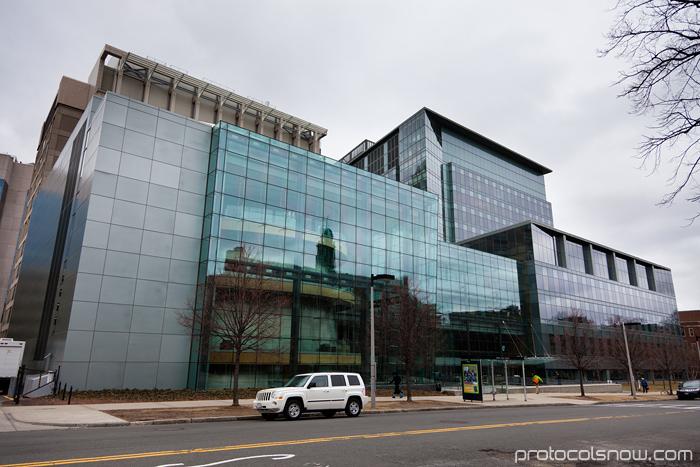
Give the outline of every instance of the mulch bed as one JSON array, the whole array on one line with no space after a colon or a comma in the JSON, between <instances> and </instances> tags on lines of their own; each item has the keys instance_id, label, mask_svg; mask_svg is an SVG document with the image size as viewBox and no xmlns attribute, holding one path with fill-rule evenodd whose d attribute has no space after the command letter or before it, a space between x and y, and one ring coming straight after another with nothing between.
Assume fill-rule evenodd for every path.
<instances>
[{"instance_id":1,"label":"mulch bed","mask_svg":"<svg viewBox=\"0 0 700 467\"><path fill-rule=\"evenodd\" d=\"M71 398L71 404L94 404L148 402L192 401L205 400L231 400L232 396L230 389L210 390L139 390L127 390L74 391ZM48 396L37 398L22 398L19 405L26 406L49 405L64 405L68 403L69 395L60 393L54 396ZM240 388L239 393L239 399L254 399L257 393L261 388ZM412 390L413 396L441 396L447 394L430 391ZM393 390L386 389L377 389L377 397L383 397L392 396ZM14 404L13 400L5 400L1 405L5 406Z\"/></svg>"},{"instance_id":2,"label":"mulch bed","mask_svg":"<svg viewBox=\"0 0 700 467\"><path fill-rule=\"evenodd\" d=\"M234 417L260 414L249 406L219 406L217 407L198 407L176 408L146 409L120 410L104 410L103 412L129 422L161 420L186 419L220 417ZM425 400L417 401L395 400L397 401L376 402L376 410L408 409L455 406L463 406L464 404L441 401ZM362 411L371 412L371 408L367 405ZM344 416L343 411L337 413Z\"/></svg>"}]
</instances>

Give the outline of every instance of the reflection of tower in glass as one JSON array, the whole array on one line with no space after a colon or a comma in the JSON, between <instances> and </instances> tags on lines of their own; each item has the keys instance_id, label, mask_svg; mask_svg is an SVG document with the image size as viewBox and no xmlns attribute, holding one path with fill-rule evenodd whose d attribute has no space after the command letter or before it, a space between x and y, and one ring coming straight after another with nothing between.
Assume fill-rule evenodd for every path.
<instances>
[{"instance_id":1,"label":"reflection of tower in glass","mask_svg":"<svg viewBox=\"0 0 700 467\"><path fill-rule=\"evenodd\" d=\"M335 247L332 230L327 226L323 231L323 232L317 244L316 269L321 272L330 273L335 273Z\"/></svg>"},{"instance_id":2,"label":"reflection of tower in glass","mask_svg":"<svg viewBox=\"0 0 700 467\"><path fill-rule=\"evenodd\" d=\"M239 246L232 249L226 251L226 256L225 261L224 270L228 271L232 270L232 263L235 261L240 261L243 257L245 253L245 248Z\"/></svg>"}]
</instances>

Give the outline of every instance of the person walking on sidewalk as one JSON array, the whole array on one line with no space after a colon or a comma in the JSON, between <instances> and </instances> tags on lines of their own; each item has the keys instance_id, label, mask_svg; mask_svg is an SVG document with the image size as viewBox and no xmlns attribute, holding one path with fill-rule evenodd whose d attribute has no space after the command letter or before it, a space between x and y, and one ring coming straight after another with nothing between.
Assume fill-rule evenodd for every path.
<instances>
[{"instance_id":1,"label":"person walking on sidewalk","mask_svg":"<svg viewBox=\"0 0 700 467\"><path fill-rule=\"evenodd\" d=\"M395 398L397 394L398 394L401 399L403 396L401 389L400 391L401 378L396 374L398 373L394 373L392 381L393 382L395 387L394 392L391 398Z\"/></svg>"},{"instance_id":2,"label":"person walking on sidewalk","mask_svg":"<svg viewBox=\"0 0 700 467\"><path fill-rule=\"evenodd\" d=\"M532 380L536 387L536 394L539 394L539 384L543 382L542 378L537 375L534 375Z\"/></svg>"}]
</instances>

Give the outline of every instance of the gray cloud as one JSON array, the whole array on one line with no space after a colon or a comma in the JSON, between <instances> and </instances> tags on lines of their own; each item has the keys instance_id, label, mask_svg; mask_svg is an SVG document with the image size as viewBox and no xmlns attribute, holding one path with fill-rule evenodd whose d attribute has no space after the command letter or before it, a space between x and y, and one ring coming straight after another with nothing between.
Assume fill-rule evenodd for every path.
<instances>
[{"instance_id":1,"label":"gray cloud","mask_svg":"<svg viewBox=\"0 0 700 467\"><path fill-rule=\"evenodd\" d=\"M700 309L700 275L693 263L700 250L699 225L680 228L698 207L678 202L669 209L654 205L666 191L667 166L657 176L638 169L633 150L650 121L628 114L628 103L616 97L618 90L610 86L625 63L613 58L598 59L595 51L604 45L603 35L613 20L611 1L565 2L539 0L526 2L440 1L262 1L250 2L122 1L118 10L100 2L66 1L0 2L0 89L4 112L0 116L0 149L30 163L34 158L38 135L62 75L86 80L102 46L106 43L183 68L196 77L210 79L330 130L323 142L323 153L338 159L363 139L378 139L424 105L554 170L547 178L548 196L554 207L555 227L673 269L679 309Z\"/></svg>"}]
</instances>

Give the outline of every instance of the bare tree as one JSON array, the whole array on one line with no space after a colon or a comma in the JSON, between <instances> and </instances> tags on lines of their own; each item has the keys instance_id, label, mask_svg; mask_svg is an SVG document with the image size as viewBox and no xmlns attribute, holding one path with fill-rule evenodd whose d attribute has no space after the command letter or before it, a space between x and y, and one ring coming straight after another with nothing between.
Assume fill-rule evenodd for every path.
<instances>
[{"instance_id":1,"label":"bare tree","mask_svg":"<svg viewBox=\"0 0 700 467\"><path fill-rule=\"evenodd\" d=\"M188 302L187 311L178 313L178 323L191 330L193 339L199 342L200 353L207 355L213 349L232 351L234 368L232 395L234 407L239 405L238 391L241 356L245 352L258 353L279 352L279 346L275 347L279 340L282 327L283 310L292 301L284 291L284 284L278 271L269 268L257 259L252 248L244 246L231 251L231 256L226 260L224 271L207 277L204 283L200 283L197 288L197 296Z\"/></svg>"},{"instance_id":2,"label":"bare tree","mask_svg":"<svg viewBox=\"0 0 700 467\"><path fill-rule=\"evenodd\" d=\"M674 373L681 371L683 367L683 354L684 348L680 345L681 341L672 335L669 330L664 329L661 333L660 342L656 346L652 348L650 359L655 368L661 370L664 378L668 377L669 389L671 395L673 395L673 390L671 381Z\"/></svg>"},{"instance_id":3,"label":"bare tree","mask_svg":"<svg viewBox=\"0 0 700 467\"><path fill-rule=\"evenodd\" d=\"M700 355L698 354L697 347L689 346L691 347L684 346L682 353L682 365L683 369L686 373L688 379L697 379L700 375Z\"/></svg>"},{"instance_id":4,"label":"bare tree","mask_svg":"<svg viewBox=\"0 0 700 467\"><path fill-rule=\"evenodd\" d=\"M637 374L639 370L643 369L645 364L649 361L650 355L650 350L647 345L643 340L641 331L632 326L627 326L624 331L622 326L623 318L617 314L611 320L611 325L608 329L610 336L610 355L611 359L617 366L626 370L628 369L627 351L624 336L626 331L630 360L633 374ZM629 372L625 370L625 375ZM629 384L634 384L631 380Z\"/></svg>"},{"instance_id":5,"label":"bare tree","mask_svg":"<svg viewBox=\"0 0 700 467\"><path fill-rule=\"evenodd\" d=\"M442 341L441 323L435 305L429 303L427 295L405 277L403 283L388 285L384 288L376 310L377 329L376 340L380 354L386 357L392 357L404 364L406 385L407 400L412 401L411 384L411 371L418 364L428 364L432 361Z\"/></svg>"},{"instance_id":6,"label":"bare tree","mask_svg":"<svg viewBox=\"0 0 700 467\"><path fill-rule=\"evenodd\" d=\"M654 115L655 122L639 147L639 156L644 166L651 162L654 172L661 166L664 149L676 151L668 158L673 170L669 182L673 189L661 200L660 204L671 204L683 190L687 190L689 202L700 202L700 186L694 178L700 169L700 49L700 0L618 0L616 22L607 35L609 41L607 48L600 52L604 56L613 53L629 62L629 69L622 72L618 83L624 87L621 95L630 99L634 113ZM699 217L699 212L691 220Z\"/></svg>"},{"instance_id":7,"label":"bare tree","mask_svg":"<svg viewBox=\"0 0 700 467\"><path fill-rule=\"evenodd\" d=\"M588 319L583 311L578 309L572 309L569 313L563 316L559 319L562 324L562 334L558 336L560 343L561 355L558 357L578 370L581 396L585 396L583 381L584 372L592 368L594 365L598 356L597 350L594 344L594 340L596 336L596 325Z\"/></svg>"}]
</instances>

